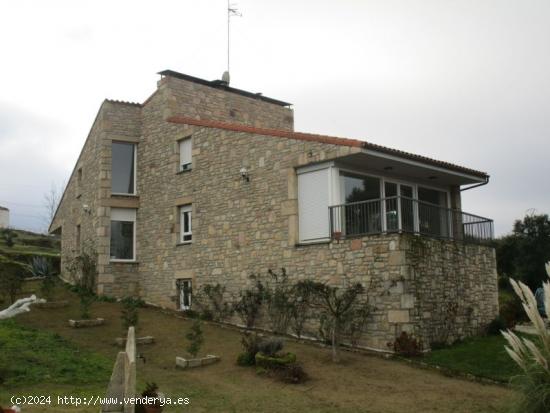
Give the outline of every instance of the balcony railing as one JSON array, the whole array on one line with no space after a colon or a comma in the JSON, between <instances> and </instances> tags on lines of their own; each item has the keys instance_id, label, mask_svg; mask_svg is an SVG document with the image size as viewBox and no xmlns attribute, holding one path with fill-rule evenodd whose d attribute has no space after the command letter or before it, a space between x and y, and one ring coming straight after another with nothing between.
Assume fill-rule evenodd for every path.
<instances>
[{"instance_id":1,"label":"balcony railing","mask_svg":"<svg viewBox=\"0 0 550 413\"><path fill-rule=\"evenodd\" d=\"M452 239L475 243L484 243L493 239L494 234L493 223L490 219L466 213L462 211L442 207L410 198L399 196L352 203L329 207L330 231L332 238L337 239L347 237L384 233L411 233L446 239Z\"/></svg>"}]
</instances>

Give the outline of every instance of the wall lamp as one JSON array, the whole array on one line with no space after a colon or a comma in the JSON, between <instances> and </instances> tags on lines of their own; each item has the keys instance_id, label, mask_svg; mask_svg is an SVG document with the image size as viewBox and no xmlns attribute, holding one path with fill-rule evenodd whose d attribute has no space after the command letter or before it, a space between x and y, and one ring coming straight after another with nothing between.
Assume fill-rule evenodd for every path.
<instances>
[{"instance_id":1,"label":"wall lamp","mask_svg":"<svg viewBox=\"0 0 550 413\"><path fill-rule=\"evenodd\" d=\"M248 182L249 182L249 175L248 170L244 167L243 166L240 170L240 175L243 181Z\"/></svg>"}]
</instances>

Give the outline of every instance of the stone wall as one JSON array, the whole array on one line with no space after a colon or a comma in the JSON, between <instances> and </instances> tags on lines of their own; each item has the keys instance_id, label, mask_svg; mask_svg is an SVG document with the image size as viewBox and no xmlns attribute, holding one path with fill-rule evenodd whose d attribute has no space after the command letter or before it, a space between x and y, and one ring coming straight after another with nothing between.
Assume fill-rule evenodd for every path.
<instances>
[{"instance_id":1,"label":"stone wall","mask_svg":"<svg viewBox=\"0 0 550 413\"><path fill-rule=\"evenodd\" d=\"M159 81L159 91L164 100L163 115L165 119L170 116L181 115L201 119L223 121L265 128L288 130L293 130L294 125L293 110L283 106L229 92L216 88L168 76Z\"/></svg>"},{"instance_id":2,"label":"stone wall","mask_svg":"<svg viewBox=\"0 0 550 413\"><path fill-rule=\"evenodd\" d=\"M407 241L402 244L411 277L410 291L416 300L411 315L411 320L418 326L417 333L428 343L450 342L477 334L498 315L498 292L495 251L492 247L420 237L407 236Z\"/></svg>"}]
</instances>

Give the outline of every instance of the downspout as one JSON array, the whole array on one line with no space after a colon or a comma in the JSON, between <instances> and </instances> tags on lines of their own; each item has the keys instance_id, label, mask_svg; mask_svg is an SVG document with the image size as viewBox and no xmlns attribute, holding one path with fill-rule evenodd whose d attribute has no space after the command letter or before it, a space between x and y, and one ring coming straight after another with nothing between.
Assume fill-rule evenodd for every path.
<instances>
[{"instance_id":1,"label":"downspout","mask_svg":"<svg viewBox=\"0 0 550 413\"><path fill-rule=\"evenodd\" d=\"M479 187L486 185L489 183L489 177L488 174L485 178L484 182L476 184L463 188L460 189L461 192Z\"/></svg>"}]
</instances>

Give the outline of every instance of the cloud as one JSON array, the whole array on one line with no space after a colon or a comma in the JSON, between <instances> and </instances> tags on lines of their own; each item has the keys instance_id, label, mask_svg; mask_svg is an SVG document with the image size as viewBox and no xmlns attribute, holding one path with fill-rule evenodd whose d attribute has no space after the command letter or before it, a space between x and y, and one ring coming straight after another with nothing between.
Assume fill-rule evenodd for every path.
<instances>
[{"instance_id":1,"label":"cloud","mask_svg":"<svg viewBox=\"0 0 550 413\"><path fill-rule=\"evenodd\" d=\"M59 165L46 148L52 145L62 144L61 138L66 132L64 126L52 120L43 118L23 109L4 103L0 103L0 161L2 177L0 181L0 204L10 208L11 222L13 226L37 231L44 230L46 224L45 211L42 205L43 195L50 187L53 182L61 182L66 174L64 168Z\"/></svg>"}]
</instances>

